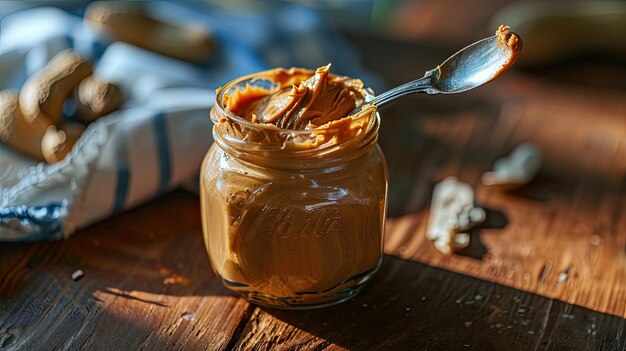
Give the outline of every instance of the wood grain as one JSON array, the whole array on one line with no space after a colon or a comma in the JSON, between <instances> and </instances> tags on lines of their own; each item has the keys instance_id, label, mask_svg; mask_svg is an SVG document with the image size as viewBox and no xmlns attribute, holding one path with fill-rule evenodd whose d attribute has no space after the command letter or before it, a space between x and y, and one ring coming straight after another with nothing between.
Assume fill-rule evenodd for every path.
<instances>
[{"instance_id":1,"label":"wood grain","mask_svg":"<svg viewBox=\"0 0 626 351\"><path fill-rule=\"evenodd\" d=\"M114 348L131 349L229 349L228 344L252 311L251 305L231 295L215 277L208 263L201 235L198 201L196 197L183 193L175 193L144 207L127 213L84 231L66 242L28 245L0 244L0 344L3 348L16 350L27 349L95 349L110 350ZM73 281L70 274L80 268L86 274L80 281Z\"/></svg>"}]
</instances>

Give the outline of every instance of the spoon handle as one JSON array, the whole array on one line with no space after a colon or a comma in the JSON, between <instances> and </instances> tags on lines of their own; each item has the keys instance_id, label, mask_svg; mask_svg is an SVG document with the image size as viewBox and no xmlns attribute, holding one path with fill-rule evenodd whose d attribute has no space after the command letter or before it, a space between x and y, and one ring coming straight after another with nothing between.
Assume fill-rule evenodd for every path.
<instances>
[{"instance_id":1,"label":"spoon handle","mask_svg":"<svg viewBox=\"0 0 626 351\"><path fill-rule=\"evenodd\" d=\"M424 77L418 79L404 84L392 89L377 96L366 103L372 105L379 107L399 98L402 97L419 92L425 92L429 94L439 94L440 92L432 87L431 83L431 79L438 69L434 69L426 72Z\"/></svg>"}]
</instances>

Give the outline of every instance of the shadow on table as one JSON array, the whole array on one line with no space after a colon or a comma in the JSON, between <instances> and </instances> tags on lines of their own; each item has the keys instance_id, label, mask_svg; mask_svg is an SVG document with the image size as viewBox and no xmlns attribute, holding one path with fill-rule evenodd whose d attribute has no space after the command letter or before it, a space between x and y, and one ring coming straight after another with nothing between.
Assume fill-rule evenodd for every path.
<instances>
[{"instance_id":1,"label":"shadow on table","mask_svg":"<svg viewBox=\"0 0 626 351\"><path fill-rule=\"evenodd\" d=\"M620 349L626 346L625 319L494 283L392 256L386 255L381 269L367 288L359 296L344 304L324 309L308 311L288 311L263 308L262 311L296 328L351 350L392 350L417 349L440 350L473 349L479 350L548 348L565 349Z\"/></svg>"},{"instance_id":2,"label":"shadow on table","mask_svg":"<svg viewBox=\"0 0 626 351\"><path fill-rule=\"evenodd\" d=\"M486 221L470 231L471 239L468 247L457 253L460 255L465 256L481 260L488 253L488 249L481 240L481 231L488 229L504 229L508 224L508 219L504 212L493 208L484 208L486 215Z\"/></svg>"}]
</instances>

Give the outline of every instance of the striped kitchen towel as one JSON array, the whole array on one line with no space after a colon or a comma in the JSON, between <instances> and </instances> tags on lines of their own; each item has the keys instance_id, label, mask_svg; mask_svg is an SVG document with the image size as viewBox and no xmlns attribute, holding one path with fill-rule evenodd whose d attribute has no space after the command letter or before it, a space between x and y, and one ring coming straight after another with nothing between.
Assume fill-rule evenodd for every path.
<instances>
[{"instance_id":1,"label":"striped kitchen towel","mask_svg":"<svg viewBox=\"0 0 626 351\"><path fill-rule=\"evenodd\" d=\"M209 114L217 87L238 76L278 66L294 66L314 68L332 62L335 72L362 78L368 85L377 87L376 79L361 69L354 55L347 46L328 26L321 15L313 8L291 5L264 12L236 12L207 5L160 1L148 3L152 14L172 22L194 22L211 28L219 44L219 54L207 63L195 65L169 58L120 42L110 43L95 34L81 19L84 8L57 9L52 7L28 9L12 13L0 19L0 89L19 89L29 75L40 70L53 55L70 47L95 62L95 74L120 85L128 99L123 107L89 125L68 156L61 162L50 165L33 162L0 143L0 241L30 241L66 238L78 229L187 183L197 183L197 174L202 158L212 141Z\"/></svg>"}]
</instances>

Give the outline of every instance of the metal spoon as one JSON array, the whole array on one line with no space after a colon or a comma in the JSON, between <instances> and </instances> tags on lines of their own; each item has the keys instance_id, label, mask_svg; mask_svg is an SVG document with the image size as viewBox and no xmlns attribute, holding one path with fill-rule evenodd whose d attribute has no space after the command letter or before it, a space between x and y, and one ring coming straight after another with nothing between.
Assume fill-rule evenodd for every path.
<instances>
[{"instance_id":1,"label":"metal spoon","mask_svg":"<svg viewBox=\"0 0 626 351\"><path fill-rule=\"evenodd\" d=\"M426 72L422 78L401 85L377 96L363 105L356 108L349 115L353 115L366 105L372 105L379 107L404 96L419 92L425 92L429 94L450 94L463 92L476 88L493 80L509 68L515 61L521 49L522 44L520 37L509 31L508 27L500 26L495 35L474 43L457 52L436 68Z\"/></svg>"}]
</instances>

